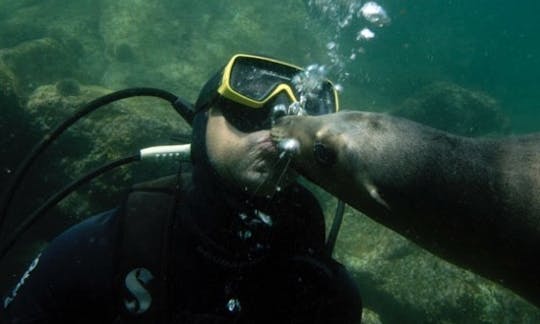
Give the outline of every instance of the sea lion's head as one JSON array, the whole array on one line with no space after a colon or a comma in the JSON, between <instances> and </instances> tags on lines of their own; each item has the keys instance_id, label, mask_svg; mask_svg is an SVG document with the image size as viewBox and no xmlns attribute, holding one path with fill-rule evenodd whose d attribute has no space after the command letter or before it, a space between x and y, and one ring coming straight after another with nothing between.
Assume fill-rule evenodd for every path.
<instances>
[{"instance_id":1,"label":"sea lion's head","mask_svg":"<svg viewBox=\"0 0 540 324\"><path fill-rule=\"evenodd\" d=\"M346 133L340 130L339 121L341 117L337 114L331 114L319 116L287 116L279 119L277 123L272 127L271 134L272 138L277 144L279 148L284 141L296 141L297 145L288 150L285 150L282 155L287 154L292 162L292 167L307 178L329 189L337 186L336 181L336 176L341 175L346 178L347 167L343 163L344 158L342 155L348 152L346 137Z\"/></svg>"},{"instance_id":2,"label":"sea lion's head","mask_svg":"<svg viewBox=\"0 0 540 324\"><path fill-rule=\"evenodd\" d=\"M280 119L271 130L272 138L280 148L285 141L294 141L294 148L280 154L287 154L291 160L292 167L305 177L346 202L364 207L370 202L375 202L377 206L389 207L379 193L376 180L378 173L384 172L384 168L378 168L378 166L384 167L384 157L380 153L382 148L387 147L393 136L386 135L388 125L377 116L372 114L360 112L338 112L338 113L316 116L287 116Z\"/></svg>"}]
</instances>

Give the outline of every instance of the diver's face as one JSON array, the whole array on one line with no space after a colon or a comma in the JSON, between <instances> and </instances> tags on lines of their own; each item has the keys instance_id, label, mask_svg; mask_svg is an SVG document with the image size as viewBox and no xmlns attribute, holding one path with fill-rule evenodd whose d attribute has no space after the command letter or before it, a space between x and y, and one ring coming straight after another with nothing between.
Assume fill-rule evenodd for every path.
<instances>
[{"instance_id":1,"label":"diver's face","mask_svg":"<svg viewBox=\"0 0 540 324\"><path fill-rule=\"evenodd\" d=\"M289 168L287 161L279 159L277 150L271 139L269 130L261 130L249 133L243 133L227 122L219 108L214 107L209 110L209 114L206 135L207 152L210 162L220 176L226 181L241 189L258 196L269 196L292 183L296 178L296 173Z\"/></svg>"}]
</instances>

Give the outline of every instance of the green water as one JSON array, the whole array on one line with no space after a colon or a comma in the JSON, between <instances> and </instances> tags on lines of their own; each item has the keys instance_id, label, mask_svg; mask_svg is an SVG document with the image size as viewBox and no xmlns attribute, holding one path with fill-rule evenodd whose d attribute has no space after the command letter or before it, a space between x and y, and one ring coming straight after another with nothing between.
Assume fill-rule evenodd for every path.
<instances>
[{"instance_id":1,"label":"green water","mask_svg":"<svg viewBox=\"0 0 540 324\"><path fill-rule=\"evenodd\" d=\"M502 109L512 121L512 131L517 132L539 131L540 127L540 113L538 101L538 75L540 67L540 45L539 24L536 15L540 4L533 1L523 1L518 3L506 1L455 1L389 1L388 5L393 17L393 24L387 28L368 51L369 57L366 63L371 74L379 75L379 86L386 91L378 91L382 97L389 98L395 102L408 95L421 83L436 80L448 80L469 88L482 91L499 101Z\"/></svg>"},{"instance_id":2,"label":"green water","mask_svg":"<svg viewBox=\"0 0 540 324\"><path fill-rule=\"evenodd\" d=\"M77 76L80 81L106 85L111 88L143 84L166 87L193 100L201 83L233 53L243 51L269 54L302 65L313 63L330 64L325 46L335 35L335 25L320 12L309 16L302 0L271 5L261 1L235 1L231 4L219 1L162 1L157 4L151 1L80 1L72 3L60 1L4 1L0 1L0 47L10 47L24 41L47 36L70 43L76 57L75 68L66 73ZM435 81L450 81L471 89L485 92L496 99L512 121L512 130L516 132L536 131L540 128L537 90L540 59L538 24L535 14L540 5L532 1L525 1L518 4L502 1L468 1L464 0L420 1L381 1L393 22L382 28L374 28L377 37L363 44L355 40L355 35L361 27L371 25L356 17L351 27L340 30L340 46L344 49L342 54L348 56L350 48L362 46L365 51L345 67L350 76L344 84L343 101L350 110L365 104L373 105L373 109L386 109L398 104L424 84ZM22 87L38 87L29 74ZM344 0L324 1L330 4L353 2Z\"/></svg>"},{"instance_id":3,"label":"green water","mask_svg":"<svg viewBox=\"0 0 540 324\"><path fill-rule=\"evenodd\" d=\"M442 119L446 124L436 126L458 133L462 130L460 116L469 113L470 102L478 99L486 110L497 114L499 123L483 117L482 112L472 113L466 128L487 130L464 135L495 135L540 131L540 23L537 17L540 3L536 1L464 0L417 1L394 0L379 1L392 20L388 25L376 26L355 15L348 26L338 26L352 0L318 1L310 6L301 0L282 1L242 0L228 1L88 0L0 1L0 125L1 183L5 183L28 148L77 106L109 91L136 86L160 87L194 102L203 83L236 52L265 54L303 66L316 63L330 66L329 76L343 87L341 98L342 108L388 112L405 111L412 100L445 97L445 115L435 106L426 105L415 116L422 115L426 123ZM341 234L336 254L351 270L361 286L371 323L381 322L540 322L540 311L507 291L432 257L350 210L347 226ZM151 145L166 142L171 133L190 131L167 107L154 101L126 103L115 113L102 113L70 135L49 157L62 160L61 164L43 161L34 173L35 184L25 186L28 195L47 192L87 168L134 148L143 142ZM101 194L97 200L87 190L77 194L84 204L74 198L54 217L42 222L25 245L11 255L10 273L0 273L1 290L13 281L38 244L91 212L110 207L120 197ZM64 79L77 80L82 90L80 96L59 97L55 85ZM357 33L364 28L370 28L376 36L369 40L357 40ZM128 182L133 179L123 174L111 180ZM134 172L133 178L149 176L143 169ZM326 6L337 8L337 16L331 15ZM342 65L339 69L332 58L337 57ZM96 191L111 187L100 183ZM329 51L331 41L338 47ZM89 156L91 162L79 162ZM447 96L448 89L458 89ZM18 204L27 205L22 197ZM18 222L12 217L9 225Z\"/></svg>"}]
</instances>

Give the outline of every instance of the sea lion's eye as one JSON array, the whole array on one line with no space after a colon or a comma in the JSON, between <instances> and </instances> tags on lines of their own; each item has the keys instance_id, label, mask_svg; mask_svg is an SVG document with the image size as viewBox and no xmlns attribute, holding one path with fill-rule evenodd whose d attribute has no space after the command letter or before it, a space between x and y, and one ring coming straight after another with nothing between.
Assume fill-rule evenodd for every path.
<instances>
[{"instance_id":1,"label":"sea lion's eye","mask_svg":"<svg viewBox=\"0 0 540 324\"><path fill-rule=\"evenodd\" d=\"M336 152L331 149L325 146L325 145L320 142L317 142L314 144L313 151L316 161L325 166L330 166L336 163Z\"/></svg>"}]
</instances>

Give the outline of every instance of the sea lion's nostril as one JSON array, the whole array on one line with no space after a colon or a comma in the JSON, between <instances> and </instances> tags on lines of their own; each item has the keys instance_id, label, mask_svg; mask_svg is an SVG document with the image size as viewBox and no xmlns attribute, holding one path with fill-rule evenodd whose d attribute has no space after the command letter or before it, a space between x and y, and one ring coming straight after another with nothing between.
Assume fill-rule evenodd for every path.
<instances>
[{"instance_id":1,"label":"sea lion's nostril","mask_svg":"<svg viewBox=\"0 0 540 324\"><path fill-rule=\"evenodd\" d=\"M289 155L289 156L298 154L300 149L300 144L298 140L291 138L280 140L277 145L279 151L281 152L281 156L284 156Z\"/></svg>"}]
</instances>

